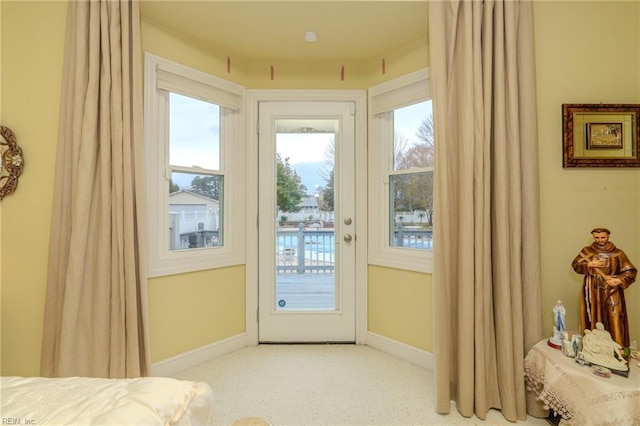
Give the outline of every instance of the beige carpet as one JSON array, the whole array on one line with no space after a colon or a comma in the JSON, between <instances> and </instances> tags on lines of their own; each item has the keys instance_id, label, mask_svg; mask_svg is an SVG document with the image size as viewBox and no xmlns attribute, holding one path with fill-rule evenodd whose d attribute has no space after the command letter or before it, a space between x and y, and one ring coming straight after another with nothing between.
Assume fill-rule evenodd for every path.
<instances>
[{"instance_id":1,"label":"beige carpet","mask_svg":"<svg viewBox=\"0 0 640 426\"><path fill-rule=\"evenodd\" d=\"M204 381L210 384L216 396L215 412L218 425L229 425L242 418L260 418L274 425L463 425L510 425L498 411L490 411L486 421L475 418L464 418L452 407L451 415L443 416L435 413L434 402L433 373L366 346L346 345L260 345L243 349L181 372L172 377L180 379ZM517 424L548 425L545 420L529 417L528 421Z\"/></svg>"}]
</instances>

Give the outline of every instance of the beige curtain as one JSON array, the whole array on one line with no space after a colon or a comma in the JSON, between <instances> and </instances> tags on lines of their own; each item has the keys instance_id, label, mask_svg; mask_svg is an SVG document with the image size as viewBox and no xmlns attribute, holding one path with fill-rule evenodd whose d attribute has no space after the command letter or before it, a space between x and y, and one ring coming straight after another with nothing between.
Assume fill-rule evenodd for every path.
<instances>
[{"instance_id":1,"label":"beige curtain","mask_svg":"<svg viewBox=\"0 0 640 426\"><path fill-rule=\"evenodd\" d=\"M121 0L69 1L54 195L41 367L41 375L48 376L134 377L148 374L149 366L149 351L147 327L146 268L142 251L145 210L141 150L142 138L142 63L138 1Z\"/></svg>"},{"instance_id":2,"label":"beige curtain","mask_svg":"<svg viewBox=\"0 0 640 426\"><path fill-rule=\"evenodd\" d=\"M510 422L526 418L526 392L523 377L523 360L529 348L543 337L541 318L536 100L532 2L516 0L474 1L444 0L429 3L429 39L434 111L436 148L434 272L433 276L435 329L434 350L438 413L448 413L453 400L462 415L485 419L489 408L498 408Z\"/></svg>"}]
</instances>

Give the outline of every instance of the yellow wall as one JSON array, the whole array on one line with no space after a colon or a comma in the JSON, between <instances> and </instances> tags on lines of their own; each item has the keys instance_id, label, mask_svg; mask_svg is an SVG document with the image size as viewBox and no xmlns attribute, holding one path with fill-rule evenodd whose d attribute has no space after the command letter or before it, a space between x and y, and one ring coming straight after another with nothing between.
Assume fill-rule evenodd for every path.
<instances>
[{"instance_id":1,"label":"yellow wall","mask_svg":"<svg viewBox=\"0 0 640 426\"><path fill-rule=\"evenodd\" d=\"M152 363L243 333L245 329L245 266L232 267L149 279L149 326ZM242 69L242 63L235 57L232 62L231 73L227 73L227 52L218 53L205 50L196 44L186 42L174 37L153 25L143 21L141 26L143 51L145 51L236 83L241 83L246 77Z\"/></svg>"},{"instance_id":2,"label":"yellow wall","mask_svg":"<svg viewBox=\"0 0 640 426\"><path fill-rule=\"evenodd\" d=\"M25 160L24 171L19 180L17 191L2 200L1 264L1 334L2 344L0 365L2 374L38 375L39 370L52 194L56 149L64 32L66 16L66 3L53 1L41 2L2 2L2 44L1 48L2 64L2 124L13 130L23 151Z\"/></svg>"},{"instance_id":3,"label":"yellow wall","mask_svg":"<svg viewBox=\"0 0 640 426\"><path fill-rule=\"evenodd\" d=\"M2 19L2 5L0 2L0 123L2 123L2 104L1 100L2 88L2 57L1 53L2 41L2 25L1 27ZM1 245L2 237L2 225L1 227L2 219L2 203L0 203L0 260L2 259L2 243ZM2 269L2 262L0 261L0 283L1 285ZM1 314L2 296L0 290L0 316ZM0 351L1 353L2 344L0 338ZM0 317L0 328L2 322Z\"/></svg>"},{"instance_id":4,"label":"yellow wall","mask_svg":"<svg viewBox=\"0 0 640 426\"><path fill-rule=\"evenodd\" d=\"M307 61L292 61L280 60L272 62L259 60L249 60L237 55L232 51L222 51L203 46L194 41L180 38L167 32L153 23L142 20L143 50L243 86L250 89L364 89L428 66L428 51L426 38L400 49L396 49L366 63L353 63L342 61L323 61L319 62ZM382 74L382 59L385 59L385 74ZM230 61L230 70L227 72L227 57ZM340 71L344 65L344 81ZM271 65L274 69L273 80L271 78Z\"/></svg>"},{"instance_id":5,"label":"yellow wall","mask_svg":"<svg viewBox=\"0 0 640 426\"><path fill-rule=\"evenodd\" d=\"M242 70L246 68L246 63L240 58L234 56L229 52L215 52L193 43L174 37L151 23L142 20L141 24L142 46L144 51L221 78L241 85L246 78L246 74ZM227 72L227 55L232 58L230 72Z\"/></svg>"},{"instance_id":6,"label":"yellow wall","mask_svg":"<svg viewBox=\"0 0 640 426\"><path fill-rule=\"evenodd\" d=\"M591 243L590 230L597 225L611 228L611 240L626 252L636 267L640 267L640 169L595 169L583 170L562 168L562 127L561 104L566 103L640 103L640 34L640 2L534 2L536 39L540 157L541 167L541 209L542 271L545 330L551 335L553 325L552 308L556 299L561 299L567 307L567 325L574 330L578 327L578 309L581 277L574 273L570 265L580 248ZM632 339L640 340L640 283L636 282L626 292Z\"/></svg>"},{"instance_id":7,"label":"yellow wall","mask_svg":"<svg viewBox=\"0 0 640 426\"><path fill-rule=\"evenodd\" d=\"M429 58L428 39L426 38L410 44L402 48L396 49L391 52L387 52L379 57L367 63L364 69L363 80L366 84L366 88L377 85L389 80L397 78L412 72L429 66ZM382 73L382 62L383 58L385 62L385 74Z\"/></svg>"},{"instance_id":8,"label":"yellow wall","mask_svg":"<svg viewBox=\"0 0 640 426\"><path fill-rule=\"evenodd\" d=\"M428 55L427 40L423 39L401 49L396 49L366 63L332 62L279 62L273 63L261 61L253 61L248 63L246 80L241 83L250 89L357 89L364 90L375 85L428 66ZM270 65L274 65L274 80L270 79ZM385 73L382 75L382 59L385 59ZM344 80L341 80L341 69L344 65Z\"/></svg>"},{"instance_id":9,"label":"yellow wall","mask_svg":"<svg viewBox=\"0 0 640 426\"><path fill-rule=\"evenodd\" d=\"M152 362L157 362L188 351L243 333L245 329L245 266L236 266L227 268L162 277L151 279L149 283L149 318Z\"/></svg>"},{"instance_id":10,"label":"yellow wall","mask_svg":"<svg viewBox=\"0 0 640 426\"><path fill-rule=\"evenodd\" d=\"M612 228L612 240L625 250L637 267L640 263L640 170L563 170L561 166L561 104L565 102L640 102L640 59L634 52L640 51L640 4L636 2L602 2L535 2L541 175L543 290L546 330L551 330L551 307L556 298L564 300L570 313L569 325L574 327L580 281L570 269L571 258L589 241L588 231L597 224ZM39 366L57 127L66 2L1 2L1 97L2 124L13 128L25 153L25 170L16 193L2 200L2 221L0 225L1 329L1 369L3 375L38 375ZM152 279L149 286L151 347L153 362L241 333L244 329L244 266ZM365 64L345 65L345 82L338 80L333 64L317 75L295 76L305 69L297 64L277 64L275 81L267 80L268 72L227 52L211 52L173 38L146 23L142 23L144 49L251 88L363 88L426 66L426 49L419 47L387 54L387 75L380 75L380 58ZM371 331L428 351L432 348L431 284L429 275L369 266L369 326ZM640 306L640 284L636 283L628 291L633 338L640 340L640 315L634 307ZM232 73L226 73L226 55L232 56ZM203 329L188 329L189 325L205 322ZM594 28L616 28L596 32ZM220 323L222 315L229 323ZM606 52L605 59L596 52Z\"/></svg>"},{"instance_id":11,"label":"yellow wall","mask_svg":"<svg viewBox=\"0 0 640 426\"><path fill-rule=\"evenodd\" d=\"M433 321L431 313L432 299L432 292L431 275L415 272L370 265L368 269L369 280L368 287L368 330L372 332L429 352L433 351Z\"/></svg>"},{"instance_id":12,"label":"yellow wall","mask_svg":"<svg viewBox=\"0 0 640 426\"><path fill-rule=\"evenodd\" d=\"M636 2L534 2L538 97L542 263L542 293L545 330L551 335L553 324L552 308L558 298L564 301L568 311L568 326L577 329L581 278L571 270L571 262L580 249L592 241L589 232L594 226L608 226L612 231L611 240L626 252L636 267L640 267L640 169L566 170L562 168L562 125L561 104L566 103L640 103L640 42L640 3ZM430 276L374 266L369 267L369 330L428 351L432 346L431 294L425 295L421 282L431 287ZM640 339L640 283L636 282L626 292L632 341ZM606 52L607 60L601 60L596 52ZM596 28L615 28L615 31L595 31ZM429 320L418 319L422 315Z\"/></svg>"}]
</instances>

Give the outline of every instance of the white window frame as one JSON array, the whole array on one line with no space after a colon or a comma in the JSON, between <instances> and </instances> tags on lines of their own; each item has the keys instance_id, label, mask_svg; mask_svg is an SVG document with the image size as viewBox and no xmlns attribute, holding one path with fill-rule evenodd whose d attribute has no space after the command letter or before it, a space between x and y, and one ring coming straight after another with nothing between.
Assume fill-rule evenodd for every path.
<instances>
[{"instance_id":1,"label":"white window frame","mask_svg":"<svg viewBox=\"0 0 640 426\"><path fill-rule=\"evenodd\" d=\"M431 95L429 69L423 69L373 87L368 90L369 116L369 264L427 273L433 273L433 251L431 250L391 246L389 242L390 228L390 212L389 175L398 174L393 172L393 131L393 110L430 99Z\"/></svg>"},{"instance_id":2,"label":"white window frame","mask_svg":"<svg viewBox=\"0 0 640 426\"><path fill-rule=\"evenodd\" d=\"M244 195L246 190L245 129L245 88L210 75L145 52L145 94L144 141L147 181L147 209L148 273L150 277L161 276L245 264L245 204ZM224 184L222 206L222 228L223 242L222 246L169 251L168 233L169 183L171 172L169 165L169 91L220 105L221 109L220 162L219 175L223 176Z\"/></svg>"}]
</instances>

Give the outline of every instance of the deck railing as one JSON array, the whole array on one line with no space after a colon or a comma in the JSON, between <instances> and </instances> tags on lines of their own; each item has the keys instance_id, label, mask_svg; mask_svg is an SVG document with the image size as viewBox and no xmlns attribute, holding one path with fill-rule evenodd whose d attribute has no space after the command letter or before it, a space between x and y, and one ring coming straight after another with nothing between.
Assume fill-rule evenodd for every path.
<instances>
[{"instance_id":1,"label":"deck railing","mask_svg":"<svg viewBox=\"0 0 640 426\"><path fill-rule=\"evenodd\" d=\"M395 247L402 247L424 249L432 249L432 231L430 230L419 229L418 227L404 226L401 224L397 224L394 234Z\"/></svg>"},{"instance_id":2,"label":"deck railing","mask_svg":"<svg viewBox=\"0 0 640 426\"><path fill-rule=\"evenodd\" d=\"M297 229L277 231L277 273L295 273L299 274L310 273L333 273L335 268L335 235L333 229L327 230L318 229L314 230L305 229L301 223Z\"/></svg>"},{"instance_id":3,"label":"deck railing","mask_svg":"<svg viewBox=\"0 0 640 426\"><path fill-rule=\"evenodd\" d=\"M276 252L277 256L276 267L278 273L296 274L315 273L335 273L335 234L333 229L305 229L301 223L297 229L282 229L277 231ZM417 230L399 227L394 234L395 246L411 248L432 249L432 234L430 230Z\"/></svg>"}]
</instances>

